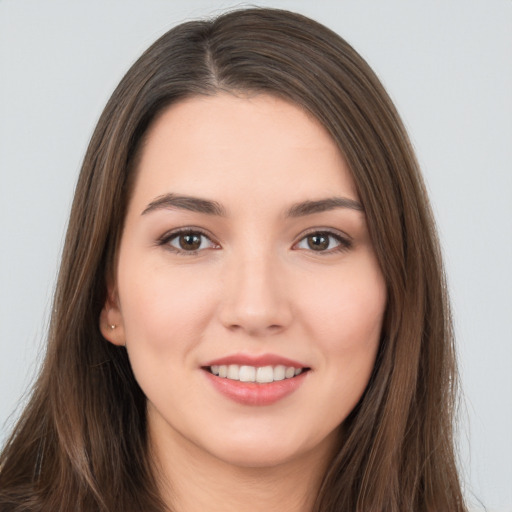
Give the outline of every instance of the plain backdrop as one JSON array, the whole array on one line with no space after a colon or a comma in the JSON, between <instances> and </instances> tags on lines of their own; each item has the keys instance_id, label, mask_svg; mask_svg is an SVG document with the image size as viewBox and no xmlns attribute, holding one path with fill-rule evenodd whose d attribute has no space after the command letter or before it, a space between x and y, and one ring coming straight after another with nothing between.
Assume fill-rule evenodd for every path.
<instances>
[{"instance_id":1,"label":"plain backdrop","mask_svg":"<svg viewBox=\"0 0 512 512\"><path fill-rule=\"evenodd\" d=\"M464 397L460 412L461 467L467 495L475 511L512 512L512 47L512 0L453 1L367 0L316 1L277 0L253 2L297 11L315 18L343 36L369 61L395 101L413 140L425 177L440 230L453 305ZM0 443L7 434L40 361L60 253L75 181L91 132L110 93L135 58L162 33L181 21L218 13L241 4L220 1L120 0L0 0Z\"/></svg>"}]
</instances>

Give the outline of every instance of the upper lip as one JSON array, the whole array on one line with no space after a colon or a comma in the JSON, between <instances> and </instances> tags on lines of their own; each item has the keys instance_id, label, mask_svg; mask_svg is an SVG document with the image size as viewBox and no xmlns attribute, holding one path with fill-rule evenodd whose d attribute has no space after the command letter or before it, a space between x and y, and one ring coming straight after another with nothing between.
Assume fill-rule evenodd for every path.
<instances>
[{"instance_id":1,"label":"upper lip","mask_svg":"<svg viewBox=\"0 0 512 512\"><path fill-rule=\"evenodd\" d=\"M252 355L248 354L234 354L226 356L213 360L209 361L202 366L207 367L217 365L242 365L258 367L283 365L287 367L302 368L306 368L307 366L300 362L279 355L273 354Z\"/></svg>"}]
</instances>

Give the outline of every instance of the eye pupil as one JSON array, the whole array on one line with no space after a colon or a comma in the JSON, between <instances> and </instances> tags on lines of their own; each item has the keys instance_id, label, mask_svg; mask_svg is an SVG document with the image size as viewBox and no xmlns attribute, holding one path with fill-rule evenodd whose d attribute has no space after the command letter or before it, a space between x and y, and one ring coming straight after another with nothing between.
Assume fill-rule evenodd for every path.
<instances>
[{"instance_id":1,"label":"eye pupil","mask_svg":"<svg viewBox=\"0 0 512 512\"><path fill-rule=\"evenodd\" d=\"M201 236L193 233L185 234L180 235L179 240L180 247L185 250L198 250L201 245Z\"/></svg>"},{"instance_id":2,"label":"eye pupil","mask_svg":"<svg viewBox=\"0 0 512 512\"><path fill-rule=\"evenodd\" d=\"M323 234L315 234L307 237L308 245L310 249L317 251L324 250L329 247L329 237Z\"/></svg>"}]
</instances>

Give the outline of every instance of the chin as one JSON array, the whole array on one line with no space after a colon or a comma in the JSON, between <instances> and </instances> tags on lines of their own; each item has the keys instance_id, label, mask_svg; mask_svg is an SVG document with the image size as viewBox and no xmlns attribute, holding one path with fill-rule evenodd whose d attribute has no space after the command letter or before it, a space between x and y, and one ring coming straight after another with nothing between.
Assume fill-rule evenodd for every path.
<instances>
[{"instance_id":1,"label":"chin","mask_svg":"<svg viewBox=\"0 0 512 512\"><path fill-rule=\"evenodd\" d=\"M277 467L292 461L300 456L301 452L287 451L279 450L279 451L268 449L268 446L263 450L261 446L252 448L246 446L240 449L235 449L227 453L212 453L215 457L232 466L243 469L265 469Z\"/></svg>"},{"instance_id":2,"label":"chin","mask_svg":"<svg viewBox=\"0 0 512 512\"><path fill-rule=\"evenodd\" d=\"M273 432L268 435L261 435L261 432L257 432L237 438L230 437L211 446L210 454L226 463L239 468L272 468L287 464L302 458L315 457L315 451L319 457L324 458L326 454L331 454L337 437L337 430L320 439L310 437L306 435L295 437L289 431L287 435L280 432Z\"/></svg>"}]
</instances>

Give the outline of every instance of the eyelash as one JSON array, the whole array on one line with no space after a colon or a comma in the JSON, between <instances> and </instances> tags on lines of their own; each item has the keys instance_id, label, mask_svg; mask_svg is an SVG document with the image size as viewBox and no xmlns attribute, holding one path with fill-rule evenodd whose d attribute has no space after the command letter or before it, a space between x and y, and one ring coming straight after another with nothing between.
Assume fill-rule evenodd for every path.
<instances>
[{"instance_id":1,"label":"eyelash","mask_svg":"<svg viewBox=\"0 0 512 512\"><path fill-rule=\"evenodd\" d=\"M335 247L330 249L320 251L316 251L312 249L303 249L322 255L328 255L332 254L346 251L352 248L353 243L348 236L344 236L338 232L327 229L314 229L301 235L301 237L299 240L294 246L295 247L302 242L307 240L307 238L314 235L318 236L327 237L335 240L339 244Z\"/></svg>"},{"instance_id":2,"label":"eyelash","mask_svg":"<svg viewBox=\"0 0 512 512\"><path fill-rule=\"evenodd\" d=\"M304 250L323 255L327 255L346 251L352 248L352 242L348 237L344 236L337 232L326 229L315 229L301 235L301 239L292 246L298 250ZM189 256L197 255L200 251L205 250L200 248L193 250L187 250L172 246L170 242L183 235L193 235L206 238L210 242L214 249L220 248L219 244L212 240L211 235L198 228L187 227L169 232L165 234L157 241L157 245L164 246L173 252L180 255ZM331 249L316 251L310 248L297 248L300 243L304 242L313 235L334 239L338 245ZM332 244L329 240L328 245Z\"/></svg>"},{"instance_id":3,"label":"eyelash","mask_svg":"<svg viewBox=\"0 0 512 512\"><path fill-rule=\"evenodd\" d=\"M183 229L174 230L163 235L158 241L158 246L164 246L173 252L177 254L186 256L198 254L203 249L189 250L180 249L171 245L170 242L175 239L183 235L194 235L208 239L212 245L216 248L220 247L217 243L213 241L211 235L202 230L198 228L193 227L181 228Z\"/></svg>"}]
</instances>

